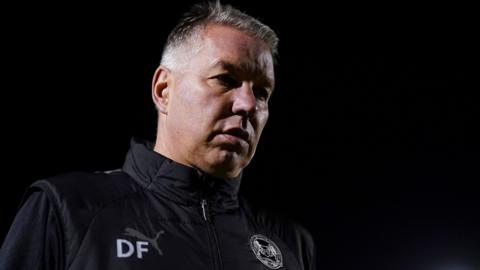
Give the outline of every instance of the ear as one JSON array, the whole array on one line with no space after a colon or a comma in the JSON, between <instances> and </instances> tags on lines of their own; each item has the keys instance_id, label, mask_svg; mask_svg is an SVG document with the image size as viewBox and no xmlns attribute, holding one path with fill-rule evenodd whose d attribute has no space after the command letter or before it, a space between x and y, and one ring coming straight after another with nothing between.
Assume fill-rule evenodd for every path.
<instances>
[{"instance_id":1,"label":"ear","mask_svg":"<svg viewBox=\"0 0 480 270\"><path fill-rule=\"evenodd\" d=\"M152 98L159 113L169 114L168 113L167 107L169 99L169 92L171 85L171 71L161 64L156 70L152 80Z\"/></svg>"}]
</instances>

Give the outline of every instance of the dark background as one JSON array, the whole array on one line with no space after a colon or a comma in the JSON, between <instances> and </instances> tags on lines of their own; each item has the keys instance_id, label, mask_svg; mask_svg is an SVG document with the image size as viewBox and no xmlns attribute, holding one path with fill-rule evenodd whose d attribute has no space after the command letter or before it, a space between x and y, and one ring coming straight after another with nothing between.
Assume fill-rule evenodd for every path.
<instances>
[{"instance_id":1,"label":"dark background","mask_svg":"<svg viewBox=\"0 0 480 270\"><path fill-rule=\"evenodd\" d=\"M474 42L478 33L469 6L434 5L422 7L417 4L363 5L351 6L344 2L336 5L297 3L261 3L257 1L229 2L270 24L281 38L279 65L276 70L277 87L271 101L271 116L255 158L245 173L242 192L249 193L253 200L272 207L303 224L311 231L317 244L319 269L448 269L463 270L478 269L480 256L479 179L478 84L473 78L478 78L477 46ZM1 239L6 234L24 190L34 180L72 170L107 170L121 166L132 135L151 139L155 134L156 113L150 98L151 77L160 59L161 48L168 32L189 3L177 1L173 4L159 3L154 5L125 3L106 6L95 4L63 4L21 5L4 9L2 71L3 165Z\"/></svg>"}]
</instances>

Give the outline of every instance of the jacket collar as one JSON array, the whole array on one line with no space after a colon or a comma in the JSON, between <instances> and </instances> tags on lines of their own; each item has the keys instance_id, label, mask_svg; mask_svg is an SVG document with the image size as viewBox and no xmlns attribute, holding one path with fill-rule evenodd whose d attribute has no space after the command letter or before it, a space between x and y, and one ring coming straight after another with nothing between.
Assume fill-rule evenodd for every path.
<instances>
[{"instance_id":1,"label":"jacket collar","mask_svg":"<svg viewBox=\"0 0 480 270\"><path fill-rule=\"evenodd\" d=\"M179 204L190 205L195 204L199 205L202 199L206 199L210 206L210 209L216 212L224 212L224 211L238 208L238 193L241 181L241 175L235 179L226 180L213 177L205 173L200 172L196 169L181 164L169 159L154 151L152 142L144 141L135 138L131 140L131 147L127 155L123 168L123 170L144 187L166 198Z\"/></svg>"}]
</instances>

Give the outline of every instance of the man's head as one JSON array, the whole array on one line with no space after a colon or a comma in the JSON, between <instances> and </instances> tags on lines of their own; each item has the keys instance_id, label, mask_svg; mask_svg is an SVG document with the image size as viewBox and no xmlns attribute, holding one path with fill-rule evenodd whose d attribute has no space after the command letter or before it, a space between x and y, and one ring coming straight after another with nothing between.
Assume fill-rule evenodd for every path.
<instances>
[{"instance_id":1,"label":"man's head","mask_svg":"<svg viewBox=\"0 0 480 270\"><path fill-rule=\"evenodd\" d=\"M159 113L157 137L155 151L183 164L221 178L232 178L238 176L243 168L247 166L254 154L259 139L268 118L268 102L274 87L274 76L273 63L278 40L275 33L267 26L255 19L229 6L224 6L216 2L196 5L186 14L169 36L165 46L161 64L156 71L152 84L152 96Z\"/></svg>"}]
</instances>

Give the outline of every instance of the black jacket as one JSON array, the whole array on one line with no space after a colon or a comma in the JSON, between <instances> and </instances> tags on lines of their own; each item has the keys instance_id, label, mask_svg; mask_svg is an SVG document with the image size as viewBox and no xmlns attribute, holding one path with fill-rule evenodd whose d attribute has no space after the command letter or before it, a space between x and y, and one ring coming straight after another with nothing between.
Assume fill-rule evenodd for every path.
<instances>
[{"instance_id":1,"label":"black jacket","mask_svg":"<svg viewBox=\"0 0 480 270\"><path fill-rule=\"evenodd\" d=\"M133 141L123 168L117 171L97 173L71 173L35 182L29 190L29 196L17 216L0 252L0 269L118 269L250 269L314 269L314 246L309 234L299 226L281 220L268 214L254 211L244 200L237 197L240 184L240 178L227 181L200 174L196 170L172 161L151 150L152 144Z\"/></svg>"}]
</instances>

